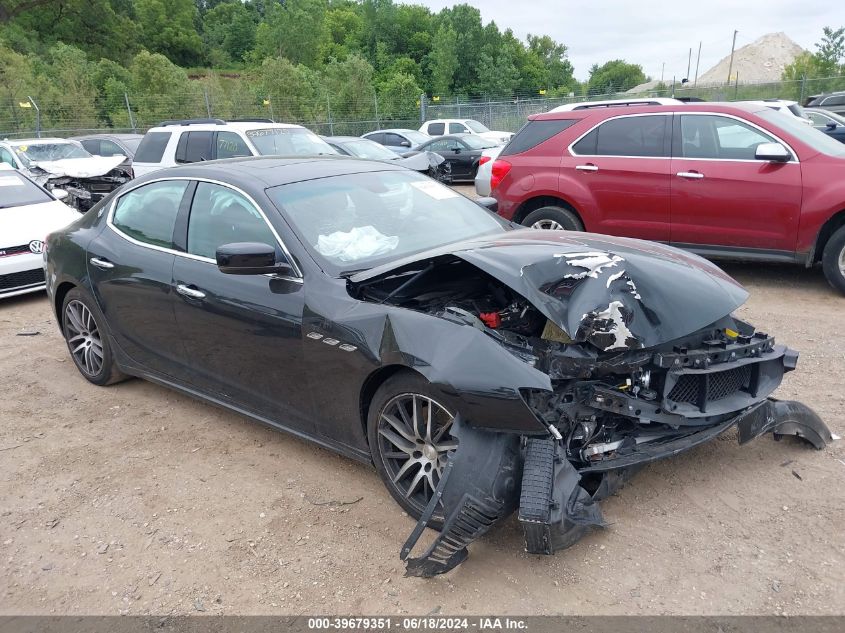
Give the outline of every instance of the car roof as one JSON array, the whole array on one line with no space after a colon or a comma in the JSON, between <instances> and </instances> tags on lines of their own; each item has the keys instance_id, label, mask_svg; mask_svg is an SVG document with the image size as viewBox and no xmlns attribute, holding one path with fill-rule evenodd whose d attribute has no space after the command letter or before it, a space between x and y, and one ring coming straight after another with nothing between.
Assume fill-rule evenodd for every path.
<instances>
[{"instance_id":1,"label":"car roof","mask_svg":"<svg viewBox=\"0 0 845 633\"><path fill-rule=\"evenodd\" d=\"M651 98L635 98L608 100L584 101L565 104L552 109L550 112L558 112L571 111L618 106L661 105L676 105L684 103L678 99L657 97Z\"/></svg>"},{"instance_id":2,"label":"car roof","mask_svg":"<svg viewBox=\"0 0 845 633\"><path fill-rule=\"evenodd\" d=\"M444 122L460 122L472 120L476 121L470 117L465 117L463 118L452 118L434 119L426 121L423 125L431 123Z\"/></svg>"},{"instance_id":3,"label":"car roof","mask_svg":"<svg viewBox=\"0 0 845 633\"><path fill-rule=\"evenodd\" d=\"M408 132L412 132L417 134L421 133L417 130L406 128L389 128L387 129L380 129L365 133L367 135L377 133L386 133L384 132L403 134Z\"/></svg>"},{"instance_id":4,"label":"car roof","mask_svg":"<svg viewBox=\"0 0 845 633\"><path fill-rule=\"evenodd\" d=\"M564 111L552 111L528 116L529 120L555 120L559 119L606 118L636 114L684 112L709 112L730 114L743 113L755 113L765 111L770 109L768 105L759 105L755 103L721 102L697 102L689 103L679 102L678 104L668 105L638 105Z\"/></svg>"},{"instance_id":5,"label":"car roof","mask_svg":"<svg viewBox=\"0 0 845 633\"><path fill-rule=\"evenodd\" d=\"M93 134L70 137L71 140L78 140L98 138L114 138L120 140L133 140L142 139L144 135L143 134L127 133L97 133Z\"/></svg>"},{"instance_id":6,"label":"car roof","mask_svg":"<svg viewBox=\"0 0 845 633\"><path fill-rule=\"evenodd\" d=\"M4 141L12 145L36 145L40 144L69 143L75 144L75 140L71 139L54 137L49 137L45 138L28 138L4 139Z\"/></svg>"},{"instance_id":7,"label":"car roof","mask_svg":"<svg viewBox=\"0 0 845 633\"><path fill-rule=\"evenodd\" d=\"M361 137L351 136L322 136L323 139L329 142L334 142L339 143L364 140L370 140L368 139L362 139Z\"/></svg>"},{"instance_id":8,"label":"car roof","mask_svg":"<svg viewBox=\"0 0 845 633\"><path fill-rule=\"evenodd\" d=\"M249 190L264 189L294 182L348 174L371 172L403 170L403 167L390 165L383 162L336 155L290 157L262 156L228 159L194 163L161 169L136 179L134 183L139 184L143 182L175 177L190 178L205 178L225 182Z\"/></svg>"},{"instance_id":9,"label":"car roof","mask_svg":"<svg viewBox=\"0 0 845 633\"><path fill-rule=\"evenodd\" d=\"M284 123L275 123L255 121L230 121L221 123L187 123L181 124L177 121L173 121L168 125L158 125L147 131L166 131L183 130L206 131L213 130L217 131L221 130L232 129L243 132L250 130L274 128L287 129L295 128L306 129L303 125Z\"/></svg>"}]
</instances>

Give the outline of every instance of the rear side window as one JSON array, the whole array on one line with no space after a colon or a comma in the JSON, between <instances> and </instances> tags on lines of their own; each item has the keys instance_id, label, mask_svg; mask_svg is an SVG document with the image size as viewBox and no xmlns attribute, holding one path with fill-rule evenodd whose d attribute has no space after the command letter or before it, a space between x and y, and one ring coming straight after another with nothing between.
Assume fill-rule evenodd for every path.
<instances>
[{"instance_id":1,"label":"rear side window","mask_svg":"<svg viewBox=\"0 0 845 633\"><path fill-rule=\"evenodd\" d=\"M171 137L171 132L148 132L143 138L134 157L134 161L140 163L160 163L166 147Z\"/></svg>"},{"instance_id":2,"label":"rear side window","mask_svg":"<svg viewBox=\"0 0 845 633\"><path fill-rule=\"evenodd\" d=\"M573 146L574 152L579 155L628 156L635 157L656 157L669 156L665 147L667 116L634 116L612 119L602 124Z\"/></svg>"},{"instance_id":3,"label":"rear side window","mask_svg":"<svg viewBox=\"0 0 845 633\"><path fill-rule=\"evenodd\" d=\"M0 171L0 218L4 212L3 209L48 202L54 199L47 193L17 172L16 171Z\"/></svg>"},{"instance_id":4,"label":"rear side window","mask_svg":"<svg viewBox=\"0 0 845 633\"><path fill-rule=\"evenodd\" d=\"M211 143L214 132L208 131L195 131L191 132L184 132L181 136L177 145L175 159L177 163L193 163L212 159L211 148Z\"/></svg>"},{"instance_id":5,"label":"rear side window","mask_svg":"<svg viewBox=\"0 0 845 633\"><path fill-rule=\"evenodd\" d=\"M119 198L112 221L113 226L130 237L147 244L173 249L174 247L172 239L178 210L188 184L187 179L155 182L132 190Z\"/></svg>"},{"instance_id":6,"label":"rear side window","mask_svg":"<svg viewBox=\"0 0 845 633\"><path fill-rule=\"evenodd\" d=\"M527 151L547 140L576 123L579 119L562 119L560 120L546 120L528 121L516 134L501 152L502 156L517 154Z\"/></svg>"},{"instance_id":7,"label":"rear side window","mask_svg":"<svg viewBox=\"0 0 845 633\"><path fill-rule=\"evenodd\" d=\"M433 123L429 124L428 129L428 134L433 136L442 135L445 133L445 123Z\"/></svg>"},{"instance_id":8,"label":"rear side window","mask_svg":"<svg viewBox=\"0 0 845 633\"><path fill-rule=\"evenodd\" d=\"M82 145L87 151L93 155L100 155L100 139L87 139L81 141Z\"/></svg>"}]
</instances>

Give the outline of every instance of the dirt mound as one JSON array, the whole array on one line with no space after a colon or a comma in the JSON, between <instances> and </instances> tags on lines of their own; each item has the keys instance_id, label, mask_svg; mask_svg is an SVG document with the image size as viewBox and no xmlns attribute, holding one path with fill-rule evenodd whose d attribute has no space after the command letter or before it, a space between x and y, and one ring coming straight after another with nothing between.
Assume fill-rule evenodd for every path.
<instances>
[{"instance_id":1,"label":"dirt mound","mask_svg":"<svg viewBox=\"0 0 845 633\"><path fill-rule=\"evenodd\" d=\"M784 33L769 33L751 43L735 50L731 81L737 80L741 83L754 82L774 82L780 80L785 66L789 65L804 49L796 43ZM727 82L730 65L730 55L726 55L721 61L698 77L698 85L721 84Z\"/></svg>"}]
</instances>

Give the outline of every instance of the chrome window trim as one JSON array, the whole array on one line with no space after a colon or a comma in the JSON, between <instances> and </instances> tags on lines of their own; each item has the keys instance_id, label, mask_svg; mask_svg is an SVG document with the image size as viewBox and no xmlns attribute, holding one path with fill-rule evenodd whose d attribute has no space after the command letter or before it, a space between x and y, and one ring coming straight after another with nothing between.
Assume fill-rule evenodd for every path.
<instances>
[{"instance_id":1,"label":"chrome window trim","mask_svg":"<svg viewBox=\"0 0 845 633\"><path fill-rule=\"evenodd\" d=\"M135 245L185 258L212 264L216 267L216 260L143 242L124 233L113 224L113 217L118 203L124 196L141 187L159 182L173 181L204 182L221 186L234 190L246 198L257 210L267 225L297 276L293 277L274 274L266 274L265 276L283 279L303 284L303 275L297 264L273 225L268 219L263 210L250 195L234 185L210 178L179 176L157 178L140 183L124 191L111 202L106 221L107 226L117 235Z\"/></svg>"},{"instance_id":2,"label":"chrome window trim","mask_svg":"<svg viewBox=\"0 0 845 633\"><path fill-rule=\"evenodd\" d=\"M603 155L587 155L578 154L573 151L573 146L590 133L601 125L609 121L620 118L627 118L643 116L672 116L719 116L733 119L756 129L765 135L773 138L787 149L792 157L787 163L800 163L797 153L791 146L776 135L753 122L733 114L708 111L685 112L680 110L671 112L647 113L620 115L602 120L573 141L567 148L571 156L583 158L622 158L660 160L687 160L706 161L760 163L765 161L753 159L709 158L697 158L678 156L647 157L639 156Z\"/></svg>"}]
</instances>

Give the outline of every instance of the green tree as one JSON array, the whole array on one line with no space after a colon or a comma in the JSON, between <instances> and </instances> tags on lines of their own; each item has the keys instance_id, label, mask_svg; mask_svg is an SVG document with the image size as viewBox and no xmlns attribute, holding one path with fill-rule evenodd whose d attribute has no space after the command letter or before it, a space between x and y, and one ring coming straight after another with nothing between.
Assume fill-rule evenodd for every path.
<instances>
[{"instance_id":1,"label":"green tree","mask_svg":"<svg viewBox=\"0 0 845 633\"><path fill-rule=\"evenodd\" d=\"M455 75L459 65L455 30L448 26L442 24L435 34L432 44L432 49L428 56L428 65L431 83L430 88L432 94L446 95L450 93L454 85Z\"/></svg>"},{"instance_id":2,"label":"green tree","mask_svg":"<svg viewBox=\"0 0 845 633\"><path fill-rule=\"evenodd\" d=\"M556 42L549 36L539 36L528 34L528 52L539 61L546 74L547 85L542 87L554 88L569 87L573 81L573 67L567 56L567 47Z\"/></svg>"},{"instance_id":3,"label":"green tree","mask_svg":"<svg viewBox=\"0 0 845 633\"><path fill-rule=\"evenodd\" d=\"M133 60L129 68L131 76L129 88L130 99L139 122L139 127L149 127L163 120L196 117L204 108L204 102L200 89L189 80L186 72L174 64L162 54L142 51Z\"/></svg>"},{"instance_id":4,"label":"green tree","mask_svg":"<svg viewBox=\"0 0 845 633\"><path fill-rule=\"evenodd\" d=\"M254 48L257 26L255 13L239 0L231 2L222 2L206 11L202 20L206 59L211 60L215 55L219 61L211 65L221 65L220 61L227 62L235 61L240 62L244 61L247 55Z\"/></svg>"},{"instance_id":5,"label":"green tree","mask_svg":"<svg viewBox=\"0 0 845 633\"><path fill-rule=\"evenodd\" d=\"M594 63L589 72L588 89L589 94L603 94L624 91L644 82L646 78L640 65L628 63L622 60L612 60L600 66Z\"/></svg>"},{"instance_id":6,"label":"green tree","mask_svg":"<svg viewBox=\"0 0 845 633\"><path fill-rule=\"evenodd\" d=\"M135 8L146 48L151 52L164 54L171 62L184 66L191 66L200 62L202 55L202 40L196 30L195 25L198 19L198 11L192 0L135 0Z\"/></svg>"},{"instance_id":7,"label":"green tree","mask_svg":"<svg viewBox=\"0 0 845 633\"><path fill-rule=\"evenodd\" d=\"M406 73L398 72L393 74L380 84L378 92L380 115L383 119L397 120L410 119L416 119L419 114L419 101L422 91L413 75Z\"/></svg>"},{"instance_id":8,"label":"green tree","mask_svg":"<svg viewBox=\"0 0 845 633\"><path fill-rule=\"evenodd\" d=\"M817 51L814 55L819 67L819 71L827 76L831 76L837 74L842 71L841 64L845 59L845 27L841 27L835 30L827 26L823 28L823 36L820 42L816 44Z\"/></svg>"},{"instance_id":9,"label":"green tree","mask_svg":"<svg viewBox=\"0 0 845 633\"><path fill-rule=\"evenodd\" d=\"M265 58L278 56L288 58L293 64L303 64L310 67L315 67L320 55L320 45L324 40L326 0L286 0L284 5L274 4L267 8L264 20L259 24L256 33L256 45L251 57L257 61Z\"/></svg>"}]
</instances>

